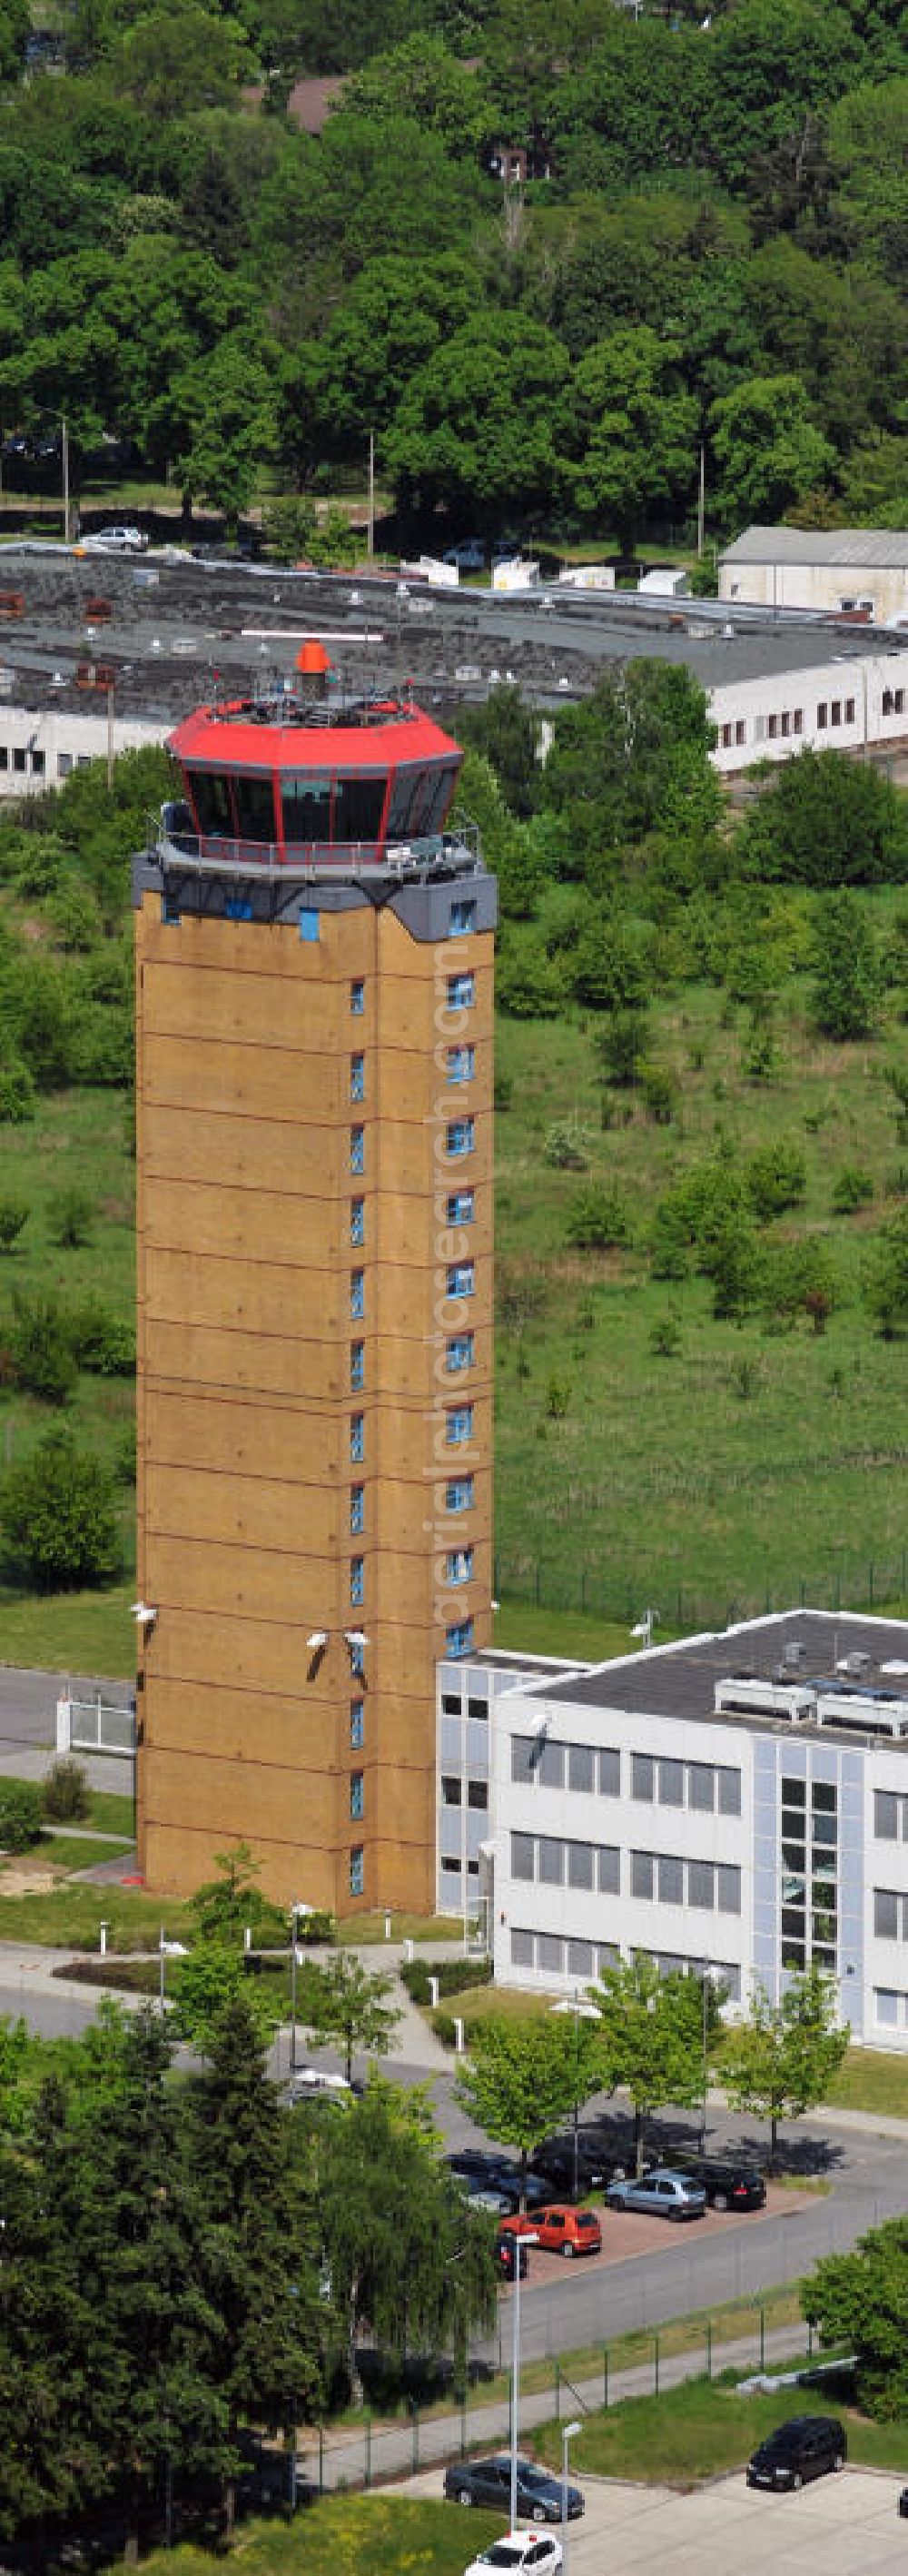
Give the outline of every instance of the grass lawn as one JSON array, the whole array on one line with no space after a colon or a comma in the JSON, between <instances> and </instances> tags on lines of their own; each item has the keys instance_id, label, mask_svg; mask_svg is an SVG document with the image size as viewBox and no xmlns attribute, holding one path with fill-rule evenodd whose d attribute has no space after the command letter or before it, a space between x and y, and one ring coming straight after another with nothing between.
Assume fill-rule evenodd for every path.
<instances>
[{"instance_id":1,"label":"grass lawn","mask_svg":"<svg viewBox=\"0 0 908 2576\"><path fill-rule=\"evenodd\" d=\"M461 2576L467 2557L488 2546L503 2528L502 2516L481 2508L470 2512L468 2540L463 2533L463 2512L441 2501L413 2501L386 2495L326 2496L285 2525L272 2520L243 2524L230 2554L253 2576L323 2576L416 2576ZM196 2547L181 2546L170 2552L156 2552L143 2559L144 2576L211 2576L212 2554Z\"/></svg>"},{"instance_id":2,"label":"grass lawn","mask_svg":"<svg viewBox=\"0 0 908 2576\"><path fill-rule=\"evenodd\" d=\"M908 2062L887 2051L851 2046L828 2094L829 2105L908 2119Z\"/></svg>"},{"instance_id":3,"label":"grass lawn","mask_svg":"<svg viewBox=\"0 0 908 2576\"><path fill-rule=\"evenodd\" d=\"M398 1944L409 1937L421 1944L463 1942L463 1916L428 1918L406 1913L391 1912L389 1941ZM337 1928L337 1939L340 1944L384 1945L386 1914L379 1912L345 1919Z\"/></svg>"},{"instance_id":4,"label":"grass lawn","mask_svg":"<svg viewBox=\"0 0 908 2576\"><path fill-rule=\"evenodd\" d=\"M733 2385L700 2380L666 2392L658 2398L630 2399L586 2419L571 2448L572 2472L578 2476L589 2473L689 2488L702 2480L743 2466L755 2447L777 2423L812 2406L837 2413L845 2419L850 2459L865 2465L902 2469L908 2464L908 2425L873 2423L838 2402L831 2392L816 2400L794 2386L771 2394L738 2395ZM536 2456L561 2469L561 2427L554 2423L539 2429L532 2440Z\"/></svg>"},{"instance_id":5,"label":"grass lawn","mask_svg":"<svg viewBox=\"0 0 908 2576\"><path fill-rule=\"evenodd\" d=\"M41 1597L14 1595L0 1591L0 1663L68 1674L131 1680L135 1672L135 1625L129 1606L136 1596L133 1576L109 1591L68 1593Z\"/></svg>"},{"instance_id":6,"label":"grass lawn","mask_svg":"<svg viewBox=\"0 0 908 2576\"><path fill-rule=\"evenodd\" d=\"M187 1906L177 1899L146 1895L141 1889L124 1889L115 1883L96 1887L66 1882L44 1894L5 1897L0 1891L0 1942L25 1943L88 1952L100 1950L100 1924L106 1921L108 1950L120 1953L156 1950L162 1921L170 1938L185 1938L185 1926L193 1924Z\"/></svg>"},{"instance_id":7,"label":"grass lawn","mask_svg":"<svg viewBox=\"0 0 908 2576\"><path fill-rule=\"evenodd\" d=\"M132 1849L131 1842L124 1840L121 1844L90 1835L87 1828L80 1833L69 1834L64 1832L44 1836L32 1855L41 1868L52 1868L64 1875L82 1871L126 1856Z\"/></svg>"},{"instance_id":8,"label":"grass lawn","mask_svg":"<svg viewBox=\"0 0 908 2576\"><path fill-rule=\"evenodd\" d=\"M538 1607L531 1602L504 1600L494 1616L493 1643L497 1648L541 1655L577 1657L585 1661L596 1662L625 1654L635 1646L626 1625L576 1613ZM664 1642L664 1632L660 1627L659 1638Z\"/></svg>"},{"instance_id":9,"label":"grass lawn","mask_svg":"<svg viewBox=\"0 0 908 2576\"><path fill-rule=\"evenodd\" d=\"M89 1791L90 1811L86 1823L92 1825L100 1833L110 1833L120 1835L130 1844L133 1839L133 1801L131 1796Z\"/></svg>"}]
</instances>

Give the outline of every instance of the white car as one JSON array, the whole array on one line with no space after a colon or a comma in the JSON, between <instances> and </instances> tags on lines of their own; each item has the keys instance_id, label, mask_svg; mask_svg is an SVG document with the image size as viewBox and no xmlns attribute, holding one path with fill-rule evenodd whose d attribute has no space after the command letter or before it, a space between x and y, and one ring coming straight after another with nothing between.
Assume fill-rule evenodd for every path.
<instances>
[{"instance_id":1,"label":"white car","mask_svg":"<svg viewBox=\"0 0 908 2576\"><path fill-rule=\"evenodd\" d=\"M352 2088L343 2075L310 2065L296 2068L288 2080L288 2095L291 2101L325 2098L345 2101L352 2098Z\"/></svg>"},{"instance_id":2,"label":"white car","mask_svg":"<svg viewBox=\"0 0 908 2576\"><path fill-rule=\"evenodd\" d=\"M465 2576L483 2576L487 2568L515 2571L528 2571L530 2576L556 2576L562 2565L562 2551L560 2542L551 2536L531 2530L513 2530L502 2536L476 2557L466 2569Z\"/></svg>"},{"instance_id":3,"label":"white car","mask_svg":"<svg viewBox=\"0 0 908 2576\"><path fill-rule=\"evenodd\" d=\"M91 551L131 552L145 550L148 545L147 535L136 525L111 525L86 536L81 540L82 550Z\"/></svg>"}]
</instances>

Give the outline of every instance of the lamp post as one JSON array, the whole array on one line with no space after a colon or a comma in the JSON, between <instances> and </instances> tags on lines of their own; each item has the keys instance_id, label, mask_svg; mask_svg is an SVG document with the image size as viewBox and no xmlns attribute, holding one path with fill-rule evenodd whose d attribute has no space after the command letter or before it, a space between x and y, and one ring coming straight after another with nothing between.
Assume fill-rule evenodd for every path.
<instances>
[{"instance_id":1,"label":"lamp post","mask_svg":"<svg viewBox=\"0 0 908 2576\"><path fill-rule=\"evenodd\" d=\"M553 2005L553 2012L560 2015L573 2014L574 2024L574 2078L573 2131L573 2197L575 2204L579 2195L579 2088L580 2072L579 2061L580 2049L579 2034L580 2020L600 2020L600 2015L596 2007L591 2001L583 1999L579 1986L574 1989L573 1999L567 1998Z\"/></svg>"},{"instance_id":2,"label":"lamp post","mask_svg":"<svg viewBox=\"0 0 908 2576\"><path fill-rule=\"evenodd\" d=\"M312 1913L313 1909L307 1901L297 1900L291 1905L291 2020L290 2073L291 2077L296 2074L297 2062L296 2038L297 2032L297 1936L299 1919Z\"/></svg>"},{"instance_id":3,"label":"lamp post","mask_svg":"<svg viewBox=\"0 0 908 2576\"><path fill-rule=\"evenodd\" d=\"M572 2420L562 2427L562 2506L561 2529L562 2555L562 2576L567 2576L568 2566L568 2522L567 2499L568 2463L568 2447L571 2440L580 2433L582 2428L579 2420Z\"/></svg>"},{"instance_id":4,"label":"lamp post","mask_svg":"<svg viewBox=\"0 0 908 2576\"><path fill-rule=\"evenodd\" d=\"M165 1929L162 1924L159 1933L159 2007L162 2018L165 2010L165 1971L166 1949Z\"/></svg>"},{"instance_id":5,"label":"lamp post","mask_svg":"<svg viewBox=\"0 0 908 2576\"><path fill-rule=\"evenodd\" d=\"M539 2238L535 2232L519 2233L515 2232L514 2240L515 2250L512 2359L510 2488L510 2530L517 2527L517 2475L520 2351L520 2300L521 2248L538 2244Z\"/></svg>"},{"instance_id":6,"label":"lamp post","mask_svg":"<svg viewBox=\"0 0 908 2576\"><path fill-rule=\"evenodd\" d=\"M699 2155L702 2164L705 2154L708 2073L708 1994L714 1983L714 1970L707 1964L701 1971L702 2020L702 2089L699 2146Z\"/></svg>"}]
</instances>

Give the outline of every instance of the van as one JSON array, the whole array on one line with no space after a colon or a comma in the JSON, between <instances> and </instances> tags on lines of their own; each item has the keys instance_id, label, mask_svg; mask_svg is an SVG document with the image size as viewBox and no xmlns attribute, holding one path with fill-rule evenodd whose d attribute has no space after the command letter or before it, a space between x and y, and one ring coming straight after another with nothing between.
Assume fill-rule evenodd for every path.
<instances>
[{"instance_id":1,"label":"van","mask_svg":"<svg viewBox=\"0 0 908 2576\"><path fill-rule=\"evenodd\" d=\"M847 2454L846 2434L838 2419L821 2416L794 2416L775 2428L753 2454L747 2468L747 2484L752 2487L799 2490L808 2480L843 2468Z\"/></svg>"}]
</instances>

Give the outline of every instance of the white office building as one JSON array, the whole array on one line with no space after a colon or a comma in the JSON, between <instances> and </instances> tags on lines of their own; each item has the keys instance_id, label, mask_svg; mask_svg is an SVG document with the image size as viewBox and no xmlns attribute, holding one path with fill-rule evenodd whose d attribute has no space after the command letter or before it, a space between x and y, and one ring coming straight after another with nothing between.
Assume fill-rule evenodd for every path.
<instances>
[{"instance_id":1,"label":"white office building","mask_svg":"<svg viewBox=\"0 0 908 2576\"><path fill-rule=\"evenodd\" d=\"M664 1970L715 1971L728 1989L730 2007L746 2004L757 1984L777 2001L787 1970L818 1964L836 1979L842 2017L866 2043L908 2050L908 1624L800 1610L587 1668L498 1657L440 1666L438 1689L438 1905L484 1921L498 1983L560 1997L584 1988L605 1966L640 1949Z\"/></svg>"}]
</instances>

